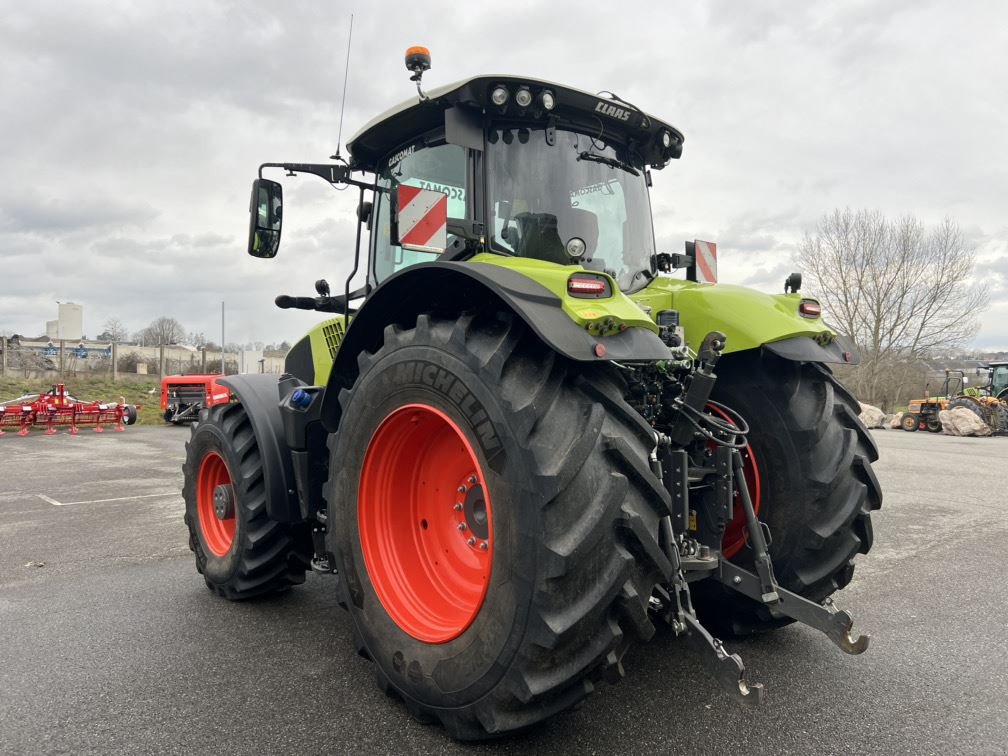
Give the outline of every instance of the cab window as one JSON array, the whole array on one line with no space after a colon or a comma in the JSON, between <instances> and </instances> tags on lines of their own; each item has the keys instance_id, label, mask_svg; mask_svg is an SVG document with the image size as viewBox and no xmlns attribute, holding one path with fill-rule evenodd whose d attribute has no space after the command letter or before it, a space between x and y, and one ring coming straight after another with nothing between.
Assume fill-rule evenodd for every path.
<instances>
[{"instance_id":1,"label":"cab window","mask_svg":"<svg viewBox=\"0 0 1008 756\"><path fill-rule=\"evenodd\" d=\"M1008 366L998 366L993 369L991 384L991 393L997 397L1008 388Z\"/></svg>"},{"instance_id":2,"label":"cab window","mask_svg":"<svg viewBox=\"0 0 1008 756\"><path fill-rule=\"evenodd\" d=\"M373 274L377 284L396 272L412 265L437 259L438 254L404 249L390 243L391 216L389 203L392 189L401 184L444 192L448 197L448 218L466 219L469 199L466 165L467 156L465 147L448 144L425 146L421 143L405 147L393 154L379 172L377 181L378 187L373 233L375 255ZM454 238L450 233L448 239L449 244Z\"/></svg>"}]
</instances>

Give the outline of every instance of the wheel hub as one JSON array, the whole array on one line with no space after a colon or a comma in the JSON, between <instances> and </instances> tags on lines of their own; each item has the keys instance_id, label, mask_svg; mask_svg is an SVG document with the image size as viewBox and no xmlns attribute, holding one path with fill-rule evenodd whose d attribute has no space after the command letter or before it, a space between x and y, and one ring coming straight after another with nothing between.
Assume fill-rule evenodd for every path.
<instances>
[{"instance_id":1,"label":"wheel hub","mask_svg":"<svg viewBox=\"0 0 1008 756\"><path fill-rule=\"evenodd\" d=\"M234 515L234 492L232 484L218 484L213 491L213 506L216 517L220 520L224 520Z\"/></svg>"},{"instance_id":2,"label":"wheel hub","mask_svg":"<svg viewBox=\"0 0 1008 756\"><path fill-rule=\"evenodd\" d=\"M457 488L452 509L456 514L455 521L457 530L469 547L485 551L489 549L490 530L485 493L482 484L474 471L467 474Z\"/></svg>"},{"instance_id":3,"label":"wheel hub","mask_svg":"<svg viewBox=\"0 0 1008 756\"><path fill-rule=\"evenodd\" d=\"M205 455L200 464L196 482L197 513L206 548L213 555L222 557L228 554L234 542L236 529L236 496L232 479L225 460L217 450L210 450Z\"/></svg>"}]
</instances>

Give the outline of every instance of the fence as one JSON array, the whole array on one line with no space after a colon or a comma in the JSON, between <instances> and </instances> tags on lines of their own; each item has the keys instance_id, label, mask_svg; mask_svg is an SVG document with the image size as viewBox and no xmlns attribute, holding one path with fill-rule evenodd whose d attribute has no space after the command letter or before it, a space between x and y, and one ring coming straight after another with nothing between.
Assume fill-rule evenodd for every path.
<instances>
[{"instance_id":1,"label":"fence","mask_svg":"<svg viewBox=\"0 0 1008 756\"><path fill-rule=\"evenodd\" d=\"M265 356L260 352L223 353L177 346L144 346L113 344L98 342L68 342L64 340L57 343L0 337L0 376L47 377L56 375L60 377L81 375L108 376L114 381L126 375L152 375L160 377L173 374L220 373L222 358L226 374L260 372L277 374L283 372L285 358L274 356Z\"/></svg>"}]
</instances>

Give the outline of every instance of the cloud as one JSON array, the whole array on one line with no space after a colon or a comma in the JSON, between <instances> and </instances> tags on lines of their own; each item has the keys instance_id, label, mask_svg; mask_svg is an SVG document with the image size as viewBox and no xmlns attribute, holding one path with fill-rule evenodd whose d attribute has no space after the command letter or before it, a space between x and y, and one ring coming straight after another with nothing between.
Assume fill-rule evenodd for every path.
<instances>
[{"instance_id":1,"label":"cloud","mask_svg":"<svg viewBox=\"0 0 1008 756\"><path fill-rule=\"evenodd\" d=\"M614 13L611 4L584 2L573 12L541 1L497 5L379 2L356 9L342 142L373 116L414 94L401 60L404 48L420 42L432 48L435 66L425 77L431 87L483 72L508 71L559 81L590 91L613 90L686 131L685 155L654 176L655 235L662 250L679 251L684 239L709 238L719 243L721 278L778 291L803 233L826 211L844 206L877 208L888 215L914 213L930 224L949 214L961 224L978 248L978 276L991 280L994 299L977 342L1008 341L999 324L1006 321L1004 196L1008 196L1008 166L995 158L1008 117L997 83L1008 79L1000 37L975 30L1004 28L1008 12L1000 6L914 2L819 4L796 2L739 3L726 1L649 8L646 24L638 13ZM277 293L305 294L322 275L338 290L353 264L355 190L338 194L314 177L284 178L286 216L280 258L270 262L245 256L249 183L264 160L322 161L337 149L348 12L342 7L301 0L286 3L185 1L169 4L103 3L25 4L0 20L5 47L2 69L0 189L0 331L36 332L55 315L56 299L82 302L89 334L114 315L135 331L160 315L175 316L193 331L216 332L223 299L234 340L290 340L317 318L309 313L278 312L271 303ZM31 284L10 289L14 278Z\"/></svg>"},{"instance_id":2,"label":"cloud","mask_svg":"<svg viewBox=\"0 0 1008 756\"><path fill-rule=\"evenodd\" d=\"M0 232L46 236L58 236L87 230L121 226L142 226L157 215L153 208L147 205L109 199L103 200L93 196L67 197L44 197L31 189L10 193L0 200L4 210L0 215Z\"/></svg>"}]
</instances>

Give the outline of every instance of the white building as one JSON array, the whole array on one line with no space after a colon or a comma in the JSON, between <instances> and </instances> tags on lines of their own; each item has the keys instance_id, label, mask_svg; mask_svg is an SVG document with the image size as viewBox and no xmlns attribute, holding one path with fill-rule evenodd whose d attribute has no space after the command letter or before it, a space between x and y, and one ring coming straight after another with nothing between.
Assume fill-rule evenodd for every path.
<instances>
[{"instance_id":1,"label":"white building","mask_svg":"<svg viewBox=\"0 0 1008 756\"><path fill-rule=\"evenodd\" d=\"M68 302L58 304L58 320L46 321L46 332L47 338L53 341L64 340L80 342L83 337L83 305Z\"/></svg>"}]
</instances>

